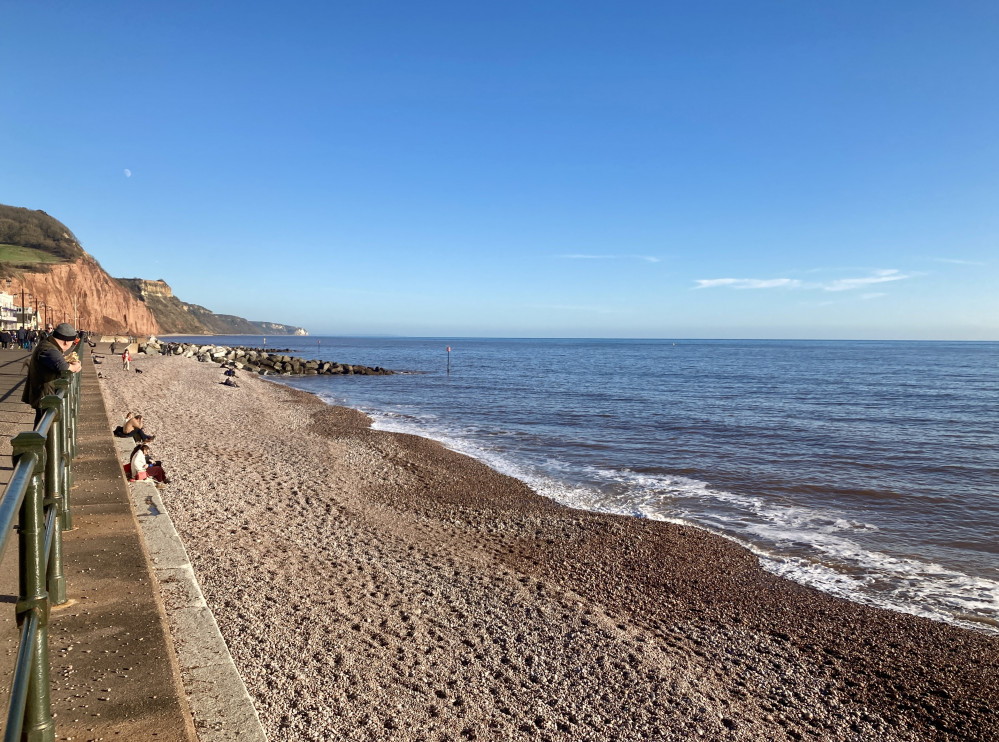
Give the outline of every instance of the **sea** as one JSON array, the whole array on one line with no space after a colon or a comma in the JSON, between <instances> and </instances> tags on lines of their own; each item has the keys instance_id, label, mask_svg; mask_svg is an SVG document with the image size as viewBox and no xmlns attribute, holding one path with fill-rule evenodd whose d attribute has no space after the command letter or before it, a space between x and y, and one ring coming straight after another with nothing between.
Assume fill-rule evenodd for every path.
<instances>
[{"instance_id":1,"label":"sea","mask_svg":"<svg viewBox=\"0 0 999 742\"><path fill-rule=\"evenodd\" d=\"M745 545L767 571L846 599L999 634L999 342L396 338L227 336L197 341L288 351L301 357L383 367L401 372L391 376L278 377L281 383L314 393L327 402L359 409L370 415L376 428L430 437L529 484L537 493L572 507L697 526Z\"/></svg>"}]
</instances>

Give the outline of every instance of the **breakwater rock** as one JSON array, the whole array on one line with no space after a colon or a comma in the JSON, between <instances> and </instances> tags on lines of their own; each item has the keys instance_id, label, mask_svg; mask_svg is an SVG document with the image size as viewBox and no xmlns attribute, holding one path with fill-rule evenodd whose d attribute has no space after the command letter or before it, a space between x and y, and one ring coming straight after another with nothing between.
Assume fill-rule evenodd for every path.
<instances>
[{"instance_id":1,"label":"breakwater rock","mask_svg":"<svg viewBox=\"0 0 999 742\"><path fill-rule=\"evenodd\" d=\"M195 358L199 361L222 364L232 364L235 368L263 375L301 376L308 375L392 375L393 371L383 368L339 363L331 361L308 360L278 352L254 348L194 344L190 343L164 343L153 337L138 346L138 353L149 355L171 355Z\"/></svg>"}]
</instances>

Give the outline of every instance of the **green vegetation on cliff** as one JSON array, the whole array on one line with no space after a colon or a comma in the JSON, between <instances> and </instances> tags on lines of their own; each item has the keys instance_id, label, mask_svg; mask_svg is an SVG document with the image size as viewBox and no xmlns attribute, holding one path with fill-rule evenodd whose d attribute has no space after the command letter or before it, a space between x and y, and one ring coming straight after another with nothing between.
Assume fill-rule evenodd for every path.
<instances>
[{"instance_id":1,"label":"green vegetation on cliff","mask_svg":"<svg viewBox=\"0 0 999 742\"><path fill-rule=\"evenodd\" d=\"M83 256L84 252L75 236L66 226L43 211L0 204L0 244L34 249L51 256L58 260L73 261ZM48 262L56 262L52 260L38 260L36 255L34 260L30 258L23 261L27 263ZM9 262L21 262L16 259Z\"/></svg>"},{"instance_id":2,"label":"green vegetation on cliff","mask_svg":"<svg viewBox=\"0 0 999 742\"><path fill-rule=\"evenodd\" d=\"M62 262L61 258L36 248L24 247L19 245L9 244L0 244L0 262L21 265L26 265L45 264L58 262Z\"/></svg>"}]
</instances>

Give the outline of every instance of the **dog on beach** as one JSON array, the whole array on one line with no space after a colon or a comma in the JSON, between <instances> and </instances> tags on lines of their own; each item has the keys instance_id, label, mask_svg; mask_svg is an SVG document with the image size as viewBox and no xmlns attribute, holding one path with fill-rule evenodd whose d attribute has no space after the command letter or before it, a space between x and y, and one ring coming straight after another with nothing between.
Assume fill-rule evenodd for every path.
<instances>
[{"instance_id":1,"label":"dog on beach","mask_svg":"<svg viewBox=\"0 0 999 742\"><path fill-rule=\"evenodd\" d=\"M135 373L140 374L144 372L140 369L136 368L135 371Z\"/></svg>"}]
</instances>

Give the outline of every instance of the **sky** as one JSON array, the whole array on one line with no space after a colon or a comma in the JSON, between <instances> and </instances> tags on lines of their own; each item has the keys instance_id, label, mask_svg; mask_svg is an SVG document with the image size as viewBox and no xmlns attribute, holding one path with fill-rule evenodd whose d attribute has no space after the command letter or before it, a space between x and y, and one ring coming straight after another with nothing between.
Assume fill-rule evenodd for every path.
<instances>
[{"instance_id":1,"label":"sky","mask_svg":"<svg viewBox=\"0 0 999 742\"><path fill-rule=\"evenodd\" d=\"M44 210L70 227L86 249L114 276L165 279L179 298L223 313L305 327L314 335L999 340L999 5L993 2L772 1L636 2L257 2L0 1L6 29L0 51L0 203Z\"/></svg>"}]
</instances>

